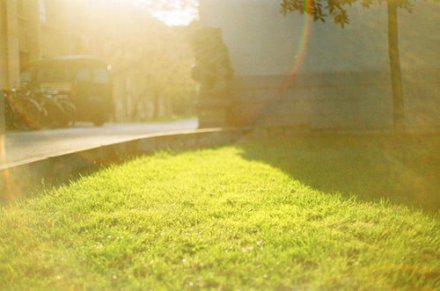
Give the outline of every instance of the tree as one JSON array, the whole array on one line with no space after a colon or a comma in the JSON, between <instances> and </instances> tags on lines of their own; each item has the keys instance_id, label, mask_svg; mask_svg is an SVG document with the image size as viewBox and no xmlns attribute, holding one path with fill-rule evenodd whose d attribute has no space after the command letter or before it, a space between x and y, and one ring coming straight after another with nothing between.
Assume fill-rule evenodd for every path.
<instances>
[{"instance_id":1,"label":"tree","mask_svg":"<svg viewBox=\"0 0 440 291\"><path fill-rule=\"evenodd\" d=\"M398 8L404 8L411 12L412 5L409 0L360 0L360 4L367 8L376 3L386 2L388 19L388 51L389 55L393 105L393 130L394 134L399 135L403 133L405 129L404 106L400 60L398 41L398 25L397 12ZM320 21L325 22L326 18L333 18L334 22L344 28L345 24L349 24L349 18L345 7L350 6L358 0L282 0L281 9L284 15L290 12L297 11L311 15L315 21Z\"/></svg>"},{"instance_id":2,"label":"tree","mask_svg":"<svg viewBox=\"0 0 440 291\"><path fill-rule=\"evenodd\" d=\"M192 62L192 57L189 46L183 36L184 32L177 32L175 28L166 25L151 15L149 9L167 9L169 6L156 6L160 4L172 3L172 0L155 1L97 0L93 1L83 0L79 15L82 17L79 24L82 35L89 39L86 43L85 47L80 49L77 53L99 55L111 63L118 102L118 118L131 120L169 116L175 113L173 105L183 100L190 101L188 97L193 95L194 82L190 79L190 70ZM193 105L187 102L188 107Z\"/></svg>"}]
</instances>

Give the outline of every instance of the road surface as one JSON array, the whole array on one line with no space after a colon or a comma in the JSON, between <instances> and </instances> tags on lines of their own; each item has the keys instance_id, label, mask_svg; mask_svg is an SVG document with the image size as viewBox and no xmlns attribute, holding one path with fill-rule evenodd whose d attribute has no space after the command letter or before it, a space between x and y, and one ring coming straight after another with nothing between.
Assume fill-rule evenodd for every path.
<instances>
[{"instance_id":1,"label":"road surface","mask_svg":"<svg viewBox=\"0 0 440 291\"><path fill-rule=\"evenodd\" d=\"M0 139L0 170L15 164L20 164L40 159L45 157L54 156L103 145L132 139L150 134L164 133L185 130L192 130L198 128L198 123L197 119L190 119L175 122L153 123L120 124L108 123L101 127L93 127L91 124L85 123L80 124L73 128L24 132L18 132L8 133Z\"/></svg>"}]
</instances>

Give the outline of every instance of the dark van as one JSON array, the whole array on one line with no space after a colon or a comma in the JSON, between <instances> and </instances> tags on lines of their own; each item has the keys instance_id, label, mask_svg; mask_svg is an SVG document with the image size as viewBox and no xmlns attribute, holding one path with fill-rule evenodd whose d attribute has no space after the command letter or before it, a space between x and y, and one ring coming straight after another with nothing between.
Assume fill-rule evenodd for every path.
<instances>
[{"instance_id":1,"label":"dark van","mask_svg":"<svg viewBox=\"0 0 440 291\"><path fill-rule=\"evenodd\" d=\"M102 59L94 57L84 56L68 56L41 60L31 62L21 74L21 82L27 87L32 90L38 90L42 92L57 92L68 95L76 107L75 121L91 121L96 125L101 125L112 117L114 112L114 100L113 87L110 69L110 65Z\"/></svg>"}]
</instances>

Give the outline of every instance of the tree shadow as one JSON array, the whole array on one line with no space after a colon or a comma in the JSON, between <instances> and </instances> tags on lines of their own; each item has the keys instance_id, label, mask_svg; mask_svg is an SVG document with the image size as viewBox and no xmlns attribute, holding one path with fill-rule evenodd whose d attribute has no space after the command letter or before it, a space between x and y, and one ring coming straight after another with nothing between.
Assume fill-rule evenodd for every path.
<instances>
[{"instance_id":1,"label":"tree shadow","mask_svg":"<svg viewBox=\"0 0 440 291\"><path fill-rule=\"evenodd\" d=\"M428 210L440 210L440 136L405 136L398 145L390 136L370 135L322 135L295 136L290 138L249 140L243 141L239 144L243 151L242 155L245 159L260 161L280 169L294 179L317 190L327 193L339 193L348 197L353 195L364 201L379 201L384 199L397 204L403 204L413 207L421 207Z\"/></svg>"}]
</instances>

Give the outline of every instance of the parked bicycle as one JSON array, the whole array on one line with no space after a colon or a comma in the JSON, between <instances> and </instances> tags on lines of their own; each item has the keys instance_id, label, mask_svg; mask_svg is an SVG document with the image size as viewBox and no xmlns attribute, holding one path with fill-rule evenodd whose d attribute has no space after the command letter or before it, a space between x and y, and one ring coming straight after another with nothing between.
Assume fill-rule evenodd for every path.
<instances>
[{"instance_id":1,"label":"parked bicycle","mask_svg":"<svg viewBox=\"0 0 440 291\"><path fill-rule=\"evenodd\" d=\"M32 90L24 87L20 89L13 89L9 91L4 91L5 101L5 110L6 128L9 130L30 130L28 129L38 130L44 128L56 128L69 126L75 123L76 107L67 94L57 91L50 91Z\"/></svg>"},{"instance_id":2,"label":"parked bicycle","mask_svg":"<svg viewBox=\"0 0 440 291\"><path fill-rule=\"evenodd\" d=\"M40 104L44 109L47 113L44 123L45 127L54 128L65 127L74 124L75 120L76 108L72 101L71 102L68 95L63 93L56 90L41 92L36 93Z\"/></svg>"},{"instance_id":3,"label":"parked bicycle","mask_svg":"<svg viewBox=\"0 0 440 291\"><path fill-rule=\"evenodd\" d=\"M39 129L43 126L43 122L47 115L46 111L34 97L34 93L29 90L18 90L14 88L14 89L8 91L4 91L5 101L5 120L7 129L20 130Z\"/></svg>"}]
</instances>

